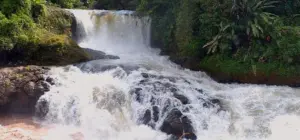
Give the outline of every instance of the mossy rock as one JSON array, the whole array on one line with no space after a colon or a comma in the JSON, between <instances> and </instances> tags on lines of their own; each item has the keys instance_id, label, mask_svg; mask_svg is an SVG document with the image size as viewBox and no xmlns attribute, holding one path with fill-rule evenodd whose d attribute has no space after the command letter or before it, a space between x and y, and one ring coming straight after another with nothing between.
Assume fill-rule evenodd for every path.
<instances>
[{"instance_id":1,"label":"mossy rock","mask_svg":"<svg viewBox=\"0 0 300 140\"><path fill-rule=\"evenodd\" d=\"M42 41L40 45L39 43L39 47L38 50L34 53L32 58L31 59L32 63L34 63L38 65L64 65L82 62L90 60L90 57L78 46L76 42L75 42L67 36L65 35L50 35L52 36L48 36L42 37L46 39Z\"/></svg>"},{"instance_id":2,"label":"mossy rock","mask_svg":"<svg viewBox=\"0 0 300 140\"><path fill-rule=\"evenodd\" d=\"M3 14L0 13L0 25L10 25L5 23L13 23L14 26L10 26L9 30L5 26L6 34L0 34L0 65L4 66L11 65L26 65L30 64L37 65L65 65L77 63L90 60L90 57L84 51L84 50L77 45L76 42L71 39L72 34L71 30L71 26L75 18L73 14L66 10L54 7L46 6L42 4L36 4L32 5L31 16L24 14L20 14L14 15L7 19ZM17 32L13 30L18 29Z\"/></svg>"}]
</instances>

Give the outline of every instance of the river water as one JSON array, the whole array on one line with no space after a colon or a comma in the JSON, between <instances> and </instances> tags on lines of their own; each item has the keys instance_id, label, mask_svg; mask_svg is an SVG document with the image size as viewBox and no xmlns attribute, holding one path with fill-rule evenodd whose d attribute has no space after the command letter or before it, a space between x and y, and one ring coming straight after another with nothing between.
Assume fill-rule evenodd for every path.
<instances>
[{"instance_id":1,"label":"river water","mask_svg":"<svg viewBox=\"0 0 300 140\"><path fill-rule=\"evenodd\" d=\"M72 66L52 68L49 75L55 78L56 84L52 86L50 91L42 96L37 106L38 109L43 101L48 101L49 111L41 125L46 126L52 125L41 139L58 140L78 139L89 140L164 140L170 137L159 130L169 110L176 108L191 120L192 125L199 140L300 140L300 89L277 86L238 84L221 84L214 81L203 72L195 72L180 67L169 61L167 56L159 56L159 50L150 47L150 41L151 19L147 17L140 17L129 11L71 10L76 18L78 26L77 34L80 38L79 43L81 47L99 50L108 54L120 56L119 60L98 60ZM154 112L154 105L158 111L157 119L153 114L148 125L143 125L143 117L147 110ZM212 99L219 99L222 107L208 107L203 104ZM189 99L188 104L184 104L174 97L174 88L177 94L182 95ZM142 92L138 94L133 94L136 89Z\"/></svg>"}]
</instances>

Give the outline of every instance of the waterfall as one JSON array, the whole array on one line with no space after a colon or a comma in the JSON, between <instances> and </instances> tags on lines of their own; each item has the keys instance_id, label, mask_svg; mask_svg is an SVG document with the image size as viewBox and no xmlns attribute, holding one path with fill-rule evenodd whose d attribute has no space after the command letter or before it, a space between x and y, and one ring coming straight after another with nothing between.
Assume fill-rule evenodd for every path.
<instances>
[{"instance_id":1,"label":"waterfall","mask_svg":"<svg viewBox=\"0 0 300 140\"><path fill-rule=\"evenodd\" d=\"M119 56L120 60L98 60L72 66L52 68L49 75L55 79L56 84L52 86L50 91L41 97L36 107L38 111L44 115L43 123L54 127L44 139L71 139L75 137L88 140L163 140L175 138L168 134L173 123L183 124L183 132L193 132L199 140L281 140L285 138L292 140L300 137L299 129L300 125L300 90L288 87L242 84L221 84L214 81L203 72L196 72L184 69L170 62L166 56L159 56L159 50L150 48L150 39L151 19L147 17L142 17L130 11L81 10L70 10L75 16L78 24L77 33L83 36L79 43L81 47L103 51L106 53Z\"/></svg>"}]
</instances>

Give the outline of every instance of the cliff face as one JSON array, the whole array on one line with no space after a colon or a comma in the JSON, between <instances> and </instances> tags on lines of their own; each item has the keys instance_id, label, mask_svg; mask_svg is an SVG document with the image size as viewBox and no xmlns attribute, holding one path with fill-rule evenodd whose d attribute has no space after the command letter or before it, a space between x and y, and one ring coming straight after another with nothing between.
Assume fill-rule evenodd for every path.
<instances>
[{"instance_id":1,"label":"cliff face","mask_svg":"<svg viewBox=\"0 0 300 140\"><path fill-rule=\"evenodd\" d=\"M29 66L25 67L20 67L0 68L0 112L3 113L32 114L35 110L35 105L40 96L49 90L50 85L55 83L52 78L43 76L47 73L48 69L46 68L34 66Z\"/></svg>"}]
</instances>

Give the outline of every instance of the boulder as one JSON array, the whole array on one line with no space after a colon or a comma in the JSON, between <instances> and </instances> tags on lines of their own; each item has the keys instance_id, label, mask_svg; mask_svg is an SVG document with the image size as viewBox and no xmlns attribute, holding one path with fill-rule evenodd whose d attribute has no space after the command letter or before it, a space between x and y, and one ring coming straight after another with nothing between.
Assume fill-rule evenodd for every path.
<instances>
[{"instance_id":1,"label":"boulder","mask_svg":"<svg viewBox=\"0 0 300 140\"><path fill-rule=\"evenodd\" d=\"M173 96L177 99L181 101L181 103L185 105L190 103L189 99L183 95L176 93L175 92Z\"/></svg>"},{"instance_id":2,"label":"boulder","mask_svg":"<svg viewBox=\"0 0 300 140\"><path fill-rule=\"evenodd\" d=\"M175 108L176 109L171 110L169 114L168 114L161 127L160 128L161 131L166 133L170 135L176 136L179 139L185 138L188 139L196 140L197 138L198 137L194 134L194 130L191 122L189 118L181 113L181 111Z\"/></svg>"},{"instance_id":3,"label":"boulder","mask_svg":"<svg viewBox=\"0 0 300 140\"><path fill-rule=\"evenodd\" d=\"M49 77L44 77L44 75L48 69L42 67L34 66L29 66L25 67L21 66L21 67L0 68L0 113L21 113L30 114L35 112L35 105L41 95L50 90L50 84L54 84L54 80Z\"/></svg>"},{"instance_id":4,"label":"boulder","mask_svg":"<svg viewBox=\"0 0 300 140\"><path fill-rule=\"evenodd\" d=\"M147 112L145 112L142 120L143 124L148 124L151 120L151 112L148 108L148 110L145 111Z\"/></svg>"}]
</instances>

